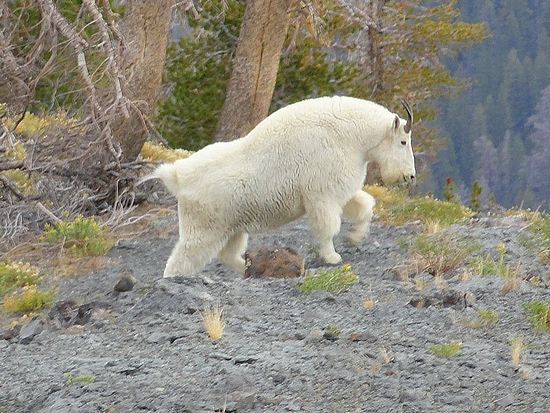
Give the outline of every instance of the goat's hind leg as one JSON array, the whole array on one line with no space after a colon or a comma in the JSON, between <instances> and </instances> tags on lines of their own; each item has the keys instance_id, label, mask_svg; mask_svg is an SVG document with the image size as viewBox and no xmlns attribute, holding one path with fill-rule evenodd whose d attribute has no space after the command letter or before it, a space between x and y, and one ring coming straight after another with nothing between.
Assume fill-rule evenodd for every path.
<instances>
[{"instance_id":1,"label":"goat's hind leg","mask_svg":"<svg viewBox=\"0 0 550 413\"><path fill-rule=\"evenodd\" d=\"M375 199L369 194L363 190L359 190L354 195L347 203L344 207L343 212L345 217L349 219L353 222L352 228L347 236L348 240L355 245L359 245L366 235L368 235L373 214L373 209L375 205Z\"/></svg>"},{"instance_id":2,"label":"goat's hind leg","mask_svg":"<svg viewBox=\"0 0 550 413\"><path fill-rule=\"evenodd\" d=\"M194 237L185 234L179 239L170 256L167 262L164 273L164 277L184 276L188 276L202 269L217 255L224 245L224 235L210 230L200 232L193 231Z\"/></svg>"},{"instance_id":3,"label":"goat's hind leg","mask_svg":"<svg viewBox=\"0 0 550 413\"><path fill-rule=\"evenodd\" d=\"M230 237L226 245L224 246L219 255L219 258L223 263L237 272L244 274L245 270L245 261L242 255L246 249L248 238L248 233L239 233Z\"/></svg>"},{"instance_id":4,"label":"goat's hind leg","mask_svg":"<svg viewBox=\"0 0 550 413\"><path fill-rule=\"evenodd\" d=\"M306 213L312 229L320 244L319 254L322 260L329 264L337 264L342 260L340 255L334 250L333 237L340 231L341 220L340 216L342 211L338 204L328 201L323 200L316 202L312 201L305 205Z\"/></svg>"}]
</instances>

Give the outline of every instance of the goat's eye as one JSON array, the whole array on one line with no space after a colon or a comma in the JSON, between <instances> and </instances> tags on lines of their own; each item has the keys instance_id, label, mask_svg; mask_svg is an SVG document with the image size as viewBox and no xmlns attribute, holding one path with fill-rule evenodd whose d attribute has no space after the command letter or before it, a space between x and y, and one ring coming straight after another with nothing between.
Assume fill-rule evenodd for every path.
<instances>
[{"instance_id":1,"label":"goat's eye","mask_svg":"<svg viewBox=\"0 0 550 413\"><path fill-rule=\"evenodd\" d=\"M405 146L407 143L406 141L401 141L401 144Z\"/></svg>"}]
</instances>

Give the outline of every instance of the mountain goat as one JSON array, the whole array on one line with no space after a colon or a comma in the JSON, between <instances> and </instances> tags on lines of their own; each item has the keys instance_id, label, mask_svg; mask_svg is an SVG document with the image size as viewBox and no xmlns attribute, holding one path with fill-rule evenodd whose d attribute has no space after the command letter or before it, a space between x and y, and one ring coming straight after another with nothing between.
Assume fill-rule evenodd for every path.
<instances>
[{"instance_id":1,"label":"mountain goat","mask_svg":"<svg viewBox=\"0 0 550 413\"><path fill-rule=\"evenodd\" d=\"M409 183L415 179L415 167L411 142L412 110L406 102L402 102L407 114L406 121L382 106L372 102L355 98L334 96L310 99L289 105L275 112L261 122L246 136L230 142L222 142L209 145L187 158L159 166L147 179L160 178L178 201L179 229L180 237L166 265L164 276L189 275L201 269L217 255L224 264L239 272L245 272L245 263L242 257L247 245L248 234L275 228L306 215L312 230L320 245L320 256L326 263L335 264L342 260L334 248L333 238L340 230L342 214L355 223L347 237L355 244L359 244L368 231L375 199L362 190L368 161L376 161L379 165L382 180L386 183L402 182Z\"/></svg>"}]
</instances>

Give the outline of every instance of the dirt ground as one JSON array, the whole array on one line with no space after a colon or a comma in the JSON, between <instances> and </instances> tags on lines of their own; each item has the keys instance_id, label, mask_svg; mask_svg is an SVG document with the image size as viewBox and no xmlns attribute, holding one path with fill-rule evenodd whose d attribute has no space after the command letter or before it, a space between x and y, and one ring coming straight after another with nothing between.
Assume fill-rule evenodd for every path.
<instances>
[{"instance_id":1,"label":"dirt ground","mask_svg":"<svg viewBox=\"0 0 550 413\"><path fill-rule=\"evenodd\" d=\"M85 266L76 276L50 277L48 282L58 289L57 306L24 323L21 330L8 337L8 319L1 320L4 339L0 339L0 412L270 412L506 412L545 413L550 411L550 334L534 331L521 304L530 300L550 300L548 270L517 239L525 223L521 217L485 218L474 219L467 225L453 225L448 231L476 238L483 246L483 252L493 251L499 241L507 245L507 258L512 264L521 261L523 278L538 276L543 282L521 281L517 288L502 295L503 278L494 276L475 276L463 281L463 267L447 275L440 283L427 273L418 275L418 281L405 281L396 269L409 259L399 240L420 230L414 223L399 227L387 226L375 220L370 236L359 249L344 242L345 224L335 246L360 279L339 295L321 291L306 295L295 288L300 279L246 279L215 262L195 277L163 279L161 274L178 232L174 207L171 214L150 221L147 232L118 241L98 268L89 273ZM251 237L250 248L285 246L294 248L306 257L306 269L313 271L320 266L315 257L315 244L304 221L299 221L273 232ZM198 310L217 301L224 309L226 325L222 339L213 343L205 333ZM441 358L432 352L432 345L454 341L461 343L460 351L452 358ZM500 319L494 326L473 326L479 309L495 309ZM518 368L512 364L511 339L522 336L525 344ZM120 277L130 275L137 281L133 289L126 293L112 290ZM327 335L328 327L337 333Z\"/></svg>"}]
</instances>

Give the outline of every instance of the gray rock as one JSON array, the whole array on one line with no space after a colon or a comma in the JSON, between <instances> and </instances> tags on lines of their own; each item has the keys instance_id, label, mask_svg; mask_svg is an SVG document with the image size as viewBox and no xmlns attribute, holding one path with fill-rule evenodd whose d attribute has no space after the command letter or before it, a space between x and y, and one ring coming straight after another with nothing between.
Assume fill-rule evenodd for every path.
<instances>
[{"instance_id":1,"label":"gray rock","mask_svg":"<svg viewBox=\"0 0 550 413\"><path fill-rule=\"evenodd\" d=\"M145 340L149 343L156 343L160 344L161 343L165 343L170 341L170 334L162 332L154 332L147 336Z\"/></svg>"},{"instance_id":2,"label":"gray rock","mask_svg":"<svg viewBox=\"0 0 550 413\"><path fill-rule=\"evenodd\" d=\"M251 409L253 409L255 405L256 396L256 392L244 391L236 391L227 395L226 411L234 411L239 412Z\"/></svg>"},{"instance_id":3,"label":"gray rock","mask_svg":"<svg viewBox=\"0 0 550 413\"><path fill-rule=\"evenodd\" d=\"M128 275L122 275L118 280L114 287L114 291L119 292L124 292L131 291L135 285L136 281L132 276Z\"/></svg>"},{"instance_id":4,"label":"gray rock","mask_svg":"<svg viewBox=\"0 0 550 413\"><path fill-rule=\"evenodd\" d=\"M313 328L308 334L305 339L305 342L311 344L319 342L323 339L324 331L318 328Z\"/></svg>"},{"instance_id":5,"label":"gray rock","mask_svg":"<svg viewBox=\"0 0 550 413\"><path fill-rule=\"evenodd\" d=\"M44 327L44 321L36 316L35 318L23 327L20 332L19 337L19 344L29 344L37 336L43 331Z\"/></svg>"}]
</instances>

